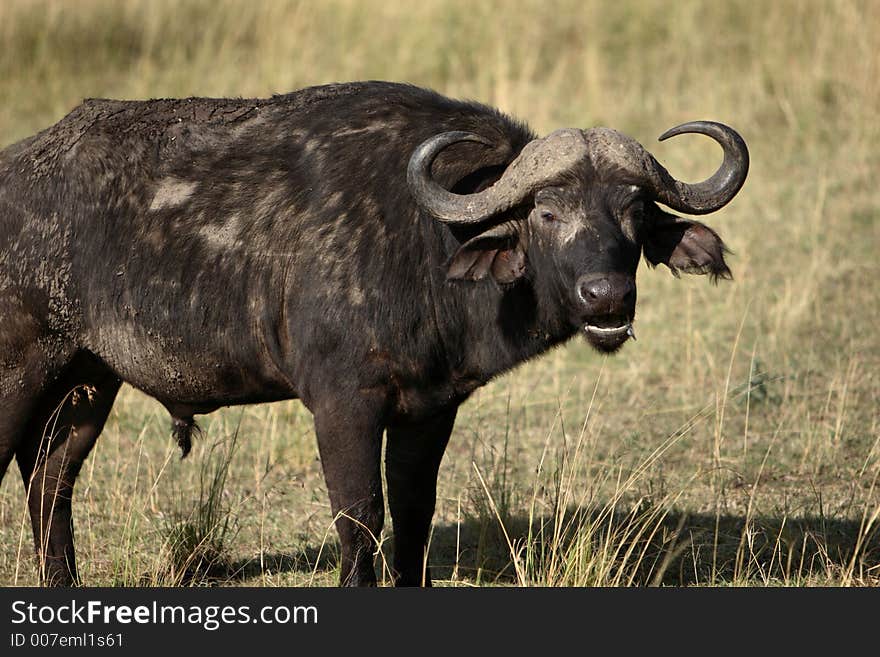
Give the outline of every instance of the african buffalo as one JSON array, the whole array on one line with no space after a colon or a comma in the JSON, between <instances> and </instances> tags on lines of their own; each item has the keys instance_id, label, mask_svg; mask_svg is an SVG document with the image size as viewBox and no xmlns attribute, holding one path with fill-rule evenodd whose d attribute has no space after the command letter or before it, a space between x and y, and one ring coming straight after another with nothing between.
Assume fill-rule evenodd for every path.
<instances>
[{"instance_id":1,"label":"african buffalo","mask_svg":"<svg viewBox=\"0 0 880 657\"><path fill-rule=\"evenodd\" d=\"M39 563L47 584L77 583L70 502L77 474L100 433L122 381L163 403L185 456L195 416L223 406L299 398L313 412L319 450L342 548L341 582L350 585L375 584L373 539L383 526L384 505L380 473L382 437L387 431L386 476L394 533L393 572L397 584L431 583L423 555L435 505L437 471L460 404L488 380L580 332L597 351L614 352L631 336L636 300L635 274L640 255L673 271L729 277L722 240L704 224L672 216L656 203L690 215L714 212L729 202L745 182L749 155L741 136L721 123L684 123L661 137L700 132L723 147L724 162L712 177L695 185L676 181L639 143L609 128L557 130L544 138L495 109L403 84L364 82L315 87L266 99L86 100L57 124L0 152L0 477L15 455L26 487Z\"/></svg>"}]
</instances>

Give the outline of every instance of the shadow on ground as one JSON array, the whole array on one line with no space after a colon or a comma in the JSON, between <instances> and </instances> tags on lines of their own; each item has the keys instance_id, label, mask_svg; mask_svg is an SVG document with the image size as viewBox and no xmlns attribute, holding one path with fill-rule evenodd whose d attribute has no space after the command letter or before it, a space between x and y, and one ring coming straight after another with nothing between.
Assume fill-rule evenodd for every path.
<instances>
[{"instance_id":1,"label":"shadow on ground","mask_svg":"<svg viewBox=\"0 0 880 657\"><path fill-rule=\"evenodd\" d=\"M536 577L537 584L600 585L615 583L612 578L620 574L618 583L670 585L749 583L802 583L808 581L839 580L846 571L869 578L880 577L880 533L875 529L866 535L860 522L815 517L789 518L756 517L747 522L744 516L672 513L659 520L640 523L631 512L622 511L610 516L573 508L566 515L567 526L581 528L554 539L552 518L532 519L531 529L528 517L512 517L503 523L514 546L530 539L535 572L547 572L550 559L579 554L583 563L569 565L580 569L581 575L555 582ZM496 522L472 518L461 525L437 528L432 545L432 574L439 579L448 579L456 570L459 577L502 583L517 581L507 541ZM591 577L584 562L592 558L605 562L604 574ZM575 548L576 535L590 535L592 549ZM609 557L608 546L613 546L615 557Z\"/></svg>"},{"instance_id":2,"label":"shadow on ground","mask_svg":"<svg viewBox=\"0 0 880 657\"><path fill-rule=\"evenodd\" d=\"M570 527L580 527L580 540L589 526L593 545L615 542L617 563L605 572L625 572L624 582L639 585L670 585L750 583L803 584L839 584L847 571L862 583L880 578L880 530L866 532L860 522L819 517L785 518L751 518L746 532L746 519L741 516L672 513L650 525L652 531L634 532L633 514L625 511L609 516L572 508L565 516ZM506 538L495 519L476 517L454 524L435 527L431 544L432 574L435 580L465 579L471 582L509 584L517 582ZM337 568L338 548L334 546L309 547L296 554L271 554L231 563L225 579L247 583L267 571L273 574L326 572ZM503 523L514 546L531 539L532 553L548 560L554 555L572 554L576 532L570 531L561 539L553 538L553 518L533 518L531 538L527 516L511 516ZM614 582L597 577L593 582L587 574L576 582L583 585L602 585ZM578 550L585 560L591 559L590 548ZM535 573L547 565L535 558ZM539 578L534 579L537 584L553 584ZM621 555L631 555L625 564Z\"/></svg>"},{"instance_id":3,"label":"shadow on ground","mask_svg":"<svg viewBox=\"0 0 880 657\"><path fill-rule=\"evenodd\" d=\"M337 569L339 552L337 544L328 544L322 548L309 546L295 554L270 553L250 558L241 559L229 564L223 578L228 581L248 582L265 574L273 575L296 572L304 574L323 573Z\"/></svg>"}]
</instances>

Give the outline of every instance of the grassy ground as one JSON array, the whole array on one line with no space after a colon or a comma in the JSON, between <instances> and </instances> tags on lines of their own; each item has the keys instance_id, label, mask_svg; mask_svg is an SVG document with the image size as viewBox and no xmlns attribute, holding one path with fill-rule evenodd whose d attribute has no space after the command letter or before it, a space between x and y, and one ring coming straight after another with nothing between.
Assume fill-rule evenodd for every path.
<instances>
[{"instance_id":1,"label":"grassy ground","mask_svg":"<svg viewBox=\"0 0 880 657\"><path fill-rule=\"evenodd\" d=\"M639 339L613 358L600 357L576 341L488 385L463 406L441 474L432 556L442 584L615 585L619 584L860 585L880 583L880 415L880 307L878 295L880 94L880 2L697 2L546 0L511 2L285 2L72 0L65 2L5 0L0 6L0 143L10 143L56 121L85 96L129 98L190 95L265 95L329 81L375 78L405 80L497 105L529 121L540 133L562 126L611 125L642 141L680 178L695 180L713 170L719 156L708 140L684 137L659 145L654 137L678 122L705 117L734 125L749 142L753 163L746 187L729 207L708 219L732 247L735 281L713 286L703 279L674 279L665 271L639 271ZM338 553L309 414L298 402L229 409L202 419L205 434L188 460L180 462L168 433L168 417L156 403L126 388L79 480L75 503L81 572L89 585L219 582L256 585L332 584ZM11 470L0 490L0 584L33 584L32 545L19 478ZM376 557L380 569L391 542Z\"/></svg>"}]
</instances>

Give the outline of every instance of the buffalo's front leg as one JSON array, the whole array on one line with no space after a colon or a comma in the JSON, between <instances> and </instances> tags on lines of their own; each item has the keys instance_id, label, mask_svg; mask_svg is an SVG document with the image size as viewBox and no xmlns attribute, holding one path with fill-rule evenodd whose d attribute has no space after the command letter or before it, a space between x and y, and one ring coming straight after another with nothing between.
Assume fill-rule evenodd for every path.
<instances>
[{"instance_id":1,"label":"buffalo's front leg","mask_svg":"<svg viewBox=\"0 0 880 657\"><path fill-rule=\"evenodd\" d=\"M380 469L382 433L384 428L383 405L368 398L356 397L319 405L314 410L316 431L323 470L342 550L340 582L342 586L375 586L376 580L373 558L384 520L384 505Z\"/></svg>"},{"instance_id":2,"label":"buffalo's front leg","mask_svg":"<svg viewBox=\"0 0 880 657\"><path fill-rule=\"evenodd\" d=\"M386 476L394 533L394 558L395 584L405 586L430 586L431 580L426 553L428 537L435 508L437 477L440 463L455 421L457 406L418 422L398 421L389 427L386 451Z\"/></svg>"}]
</instances>

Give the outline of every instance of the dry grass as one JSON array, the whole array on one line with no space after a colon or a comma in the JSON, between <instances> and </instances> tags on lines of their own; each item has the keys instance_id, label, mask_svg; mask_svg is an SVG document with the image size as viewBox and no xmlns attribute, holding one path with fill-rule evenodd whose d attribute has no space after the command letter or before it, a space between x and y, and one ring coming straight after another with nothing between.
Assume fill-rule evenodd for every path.
<instances>
[{"instance_id":1,"label":"dry grass","mask_svg":"<svg viewBox=\"0 0 880 657\"><path fill-rule=\"evenodd\" d=\"M5 1L0 6L0 142L8 143L48 126L86 96L264 95L328 81L375 78L405 80L497 105L529 121L542 133L561 126L611 125L641 140L682 179L697 179L713 169L718 154L706 140L684 137L659 145L655 135L682 121L704 117L734 124L750 145L754 164L744 190L729 207L709 219L732 247L735 282L713 286L703 279L674 279L664 271L640 271L639 339L612 360L597 356L575 342L487 386L463 407L444 465L432 549L439 577L449 584L626 585L632 584L875 585L880 577L880 489L878 250L880 107L880 2L664 2L654 1L388 2L76 1ZM76 489L77 535L82 574L89 584L194 583L174 553L169 527L189 522L191 555L220 538L221 583L265 585L329 584L335 582L335 537L308 414L297 402L230 409L204 419L205 437L186 462L177 461L162 407L128 389L122 395ZM21 484L11 471L0 489L0 583L23 584L35 581ZM237 434L240 438L233 459L210 459ZM204 485L222 472L223 487Z\"/></svg>"}]
</instances>

